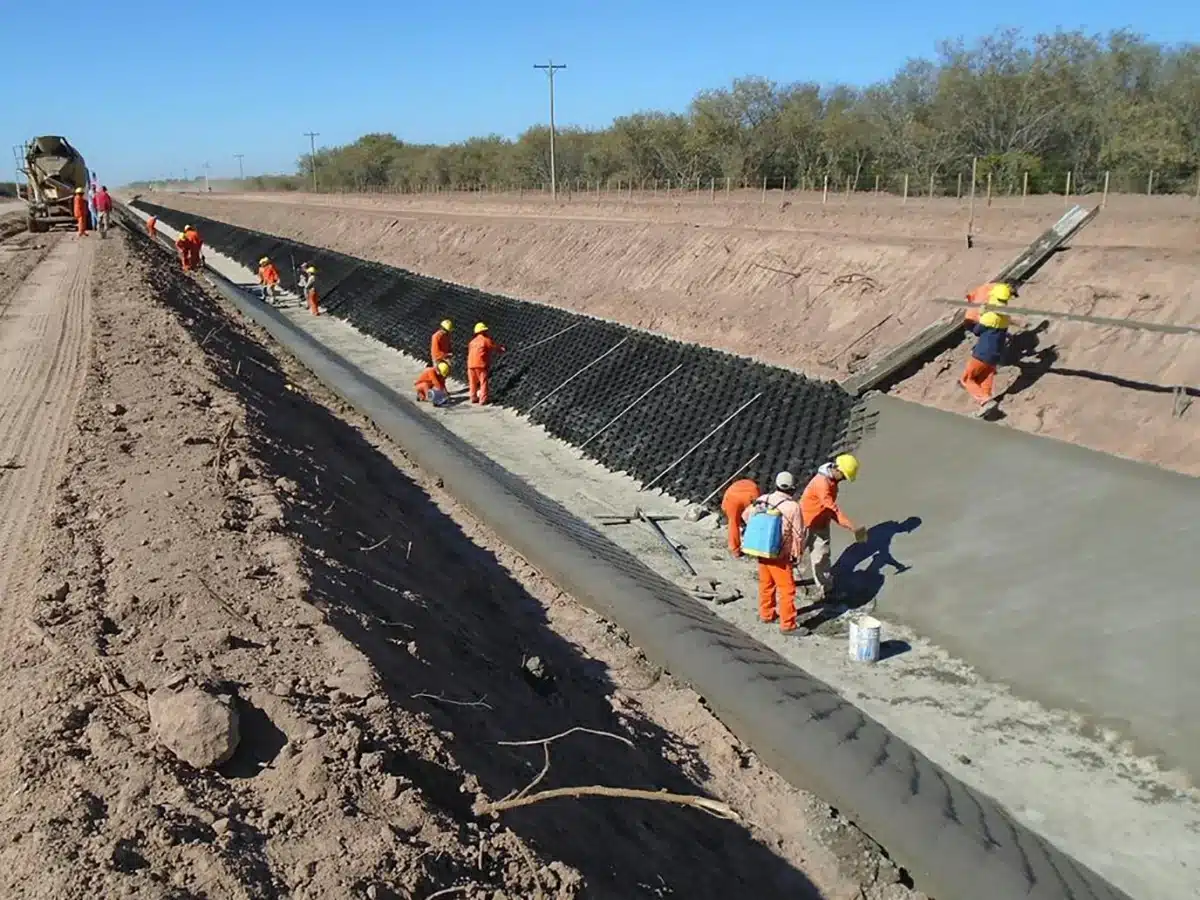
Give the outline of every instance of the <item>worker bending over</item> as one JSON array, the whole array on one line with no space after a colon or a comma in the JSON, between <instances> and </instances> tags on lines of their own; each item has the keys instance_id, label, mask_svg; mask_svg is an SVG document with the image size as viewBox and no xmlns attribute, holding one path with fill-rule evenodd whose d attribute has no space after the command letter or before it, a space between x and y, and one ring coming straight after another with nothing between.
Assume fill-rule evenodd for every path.
<instances>
[{"instance_id":1,"label":"worker bending over","mask_svg":"<svg viewBox=\"0 0 1200 900\"><path fill-rule=\"evenodd\" d=\"M316 282L317 269L310 265L305 267L299 281L300 290L306 299L310 313L315 316L320 315Z\"/></svg>"},{"instance_id":2,"label":"worker bending over","mask_svg":"<svg viewBox=\"0 0 1200 900\"><path fill-rule=\"evenodd\" d=\"M445 378L450 374L450 364L443 360L424 370L414 383L418 402L430 400L435 407L443 406L448 398Z\"/></svg>"},{"instance_id":3,"label":"worker bending over","mask_svg":"<svg viewBox=\"0 0 1200 900\"><path fill-rule=\"evenodd\" d=\"M146 221L146 227L148 235L152 240L157 238L156 237L157 216L150 215Z\"/></svg>"},{"instance_id":4,"label":"worker bending over","mask_svg":"<svg viewBox=\"0 0 1200 900\"><path fill-rule=\"evenodd\" d=\"M994 309L1006 306L1011 293L1007 285L996 285L989 297L988 304L991 308L982 312L972 330L977 339L960 379L960 384L979 405L976 417L982 417L998 407L999 401L994 395L995 376L1007 346L1010 317Z\"/></svg>"},{"instance_id":5,"label":"worker bending over","mask_svg":"<svg viewBox=\"0 0 1200 900\"><path fill-rule=\"evenodd\" d=\"M731 484L722 497L721 508L727 519L729 549L733 557L742 558L741 535L745 511L762 495L757 484L753 479L740 479Z\"/></svg>"},{"instance_id":6,"label":"worker bending over","mask_svg":"<svg viewBox=\"0 0 1200 900\"><path fill-rule=\"evenodd\" d=\"M486 405L489 400L489 390L488 383L491 361L496 354L504 352L505 348L494 341L488 333L488 326L480 321L474 327L474 336L468 344L467 372L470 401L474 404Z\"/></svg>"},{"instance_id":7,"label":"worker bending over","mask_svg":"<svg viewBox=\"0 0 1200 900\"><path fill-rule=\"evenodd\" d=\"M759 616L761 621L768 624L778 619L780 632L791 637L808 635L808 629L797 626L795 567L801 559L804 549L804 530L800 507L794 497L796 486L795 478L789 471L777 473L774 491L756 499L743 513L746 529L743 542L744 553L758 558Z\"/></svg>"},{"instance_id":8,"label":"worker bending over","mask_svg":"<svg viewBox=\"0 0 1200 900\"><path fill-rule=\"evenodd\" d=\"M81 236L86 236L88 229L88 221L89 211L86 199L82 188L76 188L74 192L73 209L73 215L76 220L77 226L77 233Z\"/></svg>"},{"instance_id":9,"label":"worker bending over","mask_svg":"<svg viewBox=\"0 0 1200 900\"><path fill-rule=\"evenodd\" d=\"M827 602L833 599L830 526L833 522L854 533L856 542L866 541L867 529L855 525L843 512L838 503L839 483L844 480L855 481L859 467L858 459L851 454L841 454L832 462L821 466L805 488L800 501L803 524L806 532L805 549L809 555L812 574L816 584L819 602Z\"/></svg>"},{"instance_id":10,"label":"worker bending over","mask_svg":"<svg viewBox=\"0 0 1200 900\"><path fill-rule=\"evenodd\" d=\"M264 302L275 300L280 282L280 277L277 269L268 257L264 257L259 260L259 267L258 274L260 283L262 287L262 298Z\"/></svg>"},{"instance_id":11,"label":"worker bending over","mask_svg":"<svg viewBox=\"0 0 1200 900\"><path fill-rule=\"evenodd\" d=\"M181 264L184 271L191 271L193 267L192 264L193 255L191 249L192 245L188 232L185 230L179 233L175 241L175 245L179 251Z\"/></svg>"},{"instance_id":12,"label":"worker bending over","mask_svg":"<svg viewBox=\"0 0 1200 900\"><path fill-rule=\"evenodd\" d=\"M202 253L203 243L201 237L195 227L189 224L184 226L184 233L188 236L191 258L191 268L195 270L202 268L204 260Z\"/></svg>"},{"instance_id":13,"label":"worker bending over","mask_svg":"<svg viewBox=\"0 0 1200 900\"><path fill-rule=\"evenodd\" d=\"M435 365L443 360L449 362L451 355L451 333L453 329L453 322L449 319L440 321L440 328L431 336L430 362Z\"/></svg>"}]
</instances>

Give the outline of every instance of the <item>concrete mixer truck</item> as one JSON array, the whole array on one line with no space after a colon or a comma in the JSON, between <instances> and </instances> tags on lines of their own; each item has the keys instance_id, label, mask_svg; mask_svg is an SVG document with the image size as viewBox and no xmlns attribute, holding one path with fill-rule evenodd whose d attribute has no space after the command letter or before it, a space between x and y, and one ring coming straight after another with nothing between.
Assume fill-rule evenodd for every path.
<instances>
[{"instance_id":1,"label":"concrete mixer truck","mask_svg":"<svg viewBox=\"0 0 1200 900\"><path fill-rule=\"evenodd\" d=\"M73 199L76 188L88 189L88 170L82 155L62 136L40 136L32 139L22 147L16 148L19 173L25 178L26 184L21 187L28 211L28 231L33 232L45 232L55 225L74 224Z\"/></svg>"}]
</instances>

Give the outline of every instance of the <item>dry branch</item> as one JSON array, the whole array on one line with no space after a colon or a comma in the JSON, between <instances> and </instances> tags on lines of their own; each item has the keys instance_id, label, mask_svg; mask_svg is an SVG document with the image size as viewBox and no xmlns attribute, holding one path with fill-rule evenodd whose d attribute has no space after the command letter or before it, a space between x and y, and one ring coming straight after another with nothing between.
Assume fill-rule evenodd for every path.
<instances>
[{"instance_id":1,"label":"dry branch","mask_svg":"<svg viewBox=\"0 0 1200 900\"><path fill-rule=\"evenodd\" d=\"M490 710L493 708L486 702L486 696L480 698L474 701L460 701L451 699L444 696L421 692L411 695L411 699L425 699L454 706L484 708ZM387 625L395 625L403 623L383 623Z\"/></svg>"}]
</instances>

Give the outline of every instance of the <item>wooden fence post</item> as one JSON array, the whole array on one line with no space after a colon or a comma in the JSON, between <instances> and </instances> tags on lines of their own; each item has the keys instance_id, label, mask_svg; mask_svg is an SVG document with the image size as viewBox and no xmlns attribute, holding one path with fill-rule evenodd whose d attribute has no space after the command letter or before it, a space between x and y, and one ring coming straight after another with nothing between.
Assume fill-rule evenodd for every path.
<instances>
[{"instance_id":1,"label":"wooden fence post","mask_svg":"<svg viewBox=\"0 0 1200 900\"><path fill-rule=\"evenodd\" d=\"M909 175L906 173L904 176L903 190L903 194L902 205L907 203L909 183Z\"/></svg>"},{"instance_id":2,"label":"wooden fence post","mask_svg":"<svg viewBox=\"0 0 1200 900\"><path fill-rule=\"evenodd\" d=\"M1153 192L1154 170L1152 169L1149 174L1148 179L1147 195L1150 196Z\"/></svg>"},{"instance_id":3,"label":"wooden fence post","mask_svg":"<svg viewBox=\"0 0 1200 900\"><path fill-rule=\"evenodd\" d=\"M767 178L765 175L763 179L762 196L762 205L765 205L767 186Z\"/></svg>"},{"instance_id":4,"label":"wooden fence post","mask_svg":"<svg viewBox=\"0 0 1200 900\"><path fill-rule=\"evenodd\" d=\"M977 175L977 166L978 158L973 156L971 175L971 181L969 193L969 216L967 234L968 242L973 234L973 229Z\"/></svg>"},{"instance_id":5,"label":"wooden fence post","mask_svg":"<svg viewBox=\"0 0 1200 900\"><path fill-rule=\"evenodd\" d=\"M1022 203L1024 207L1028 194L1029 176L1029 172L1026 170L1023 174Z\"/></svg>"},{"instance_id":6,"label":"wooden fence post","mask_svg":"<svg viewBox=\"0 0 1200 900\"><path fill-rule=\"evenodd\" d=\"M1101 203L1101 208L1106 207L1109 192L1110 178L1110 171L1106 170L1104 175L1104 179Z\"/></svg>"},{"instance_id":7,"label":"wooden fence post","mask_svg":"<svg viewBox=\"0 0 1200 900\"><path fill-rule=\"evenodd\" d=\"M827 173L824 177L823 190L822 205L825 205L827 203L828 191L828 185L829 177Z\"/></svg>"},{"instance_id":8,"label":"wooden fence post","mask_svg":"<svg viewBox=\"0 0 1200 900\"><path fill-rule=\"evenodd\" d=\"M1065 181L1064 204L1065 205L1069 204L1069 198L1071 194L1072 171L1068 170Z\"/></svg>"}]
</instances>

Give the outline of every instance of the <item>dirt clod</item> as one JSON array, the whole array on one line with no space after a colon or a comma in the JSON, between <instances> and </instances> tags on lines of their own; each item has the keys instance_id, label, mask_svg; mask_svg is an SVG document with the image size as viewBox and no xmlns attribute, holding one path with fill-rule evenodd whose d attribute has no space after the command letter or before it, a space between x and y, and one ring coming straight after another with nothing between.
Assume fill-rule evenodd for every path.
<instances>
[{"instance_id":1,"label":"dirt clod","mask_svg":"<svg viewBox=\"0 0 1200 900\"><path fill-rule=\"evenodd\" d=\"M149 696L148 703L151 725L157 740L179 758L197 769L209 769L220 765L232 757L238 745L238 715L231 702L212 695L198 688L192 687L178 691L168 688L161 688Z\"/></svg>"}]
</instances>

